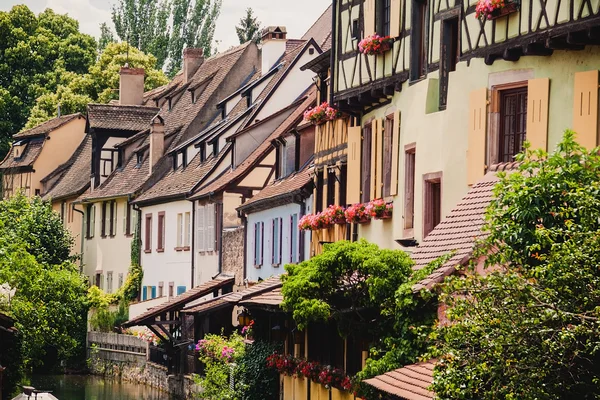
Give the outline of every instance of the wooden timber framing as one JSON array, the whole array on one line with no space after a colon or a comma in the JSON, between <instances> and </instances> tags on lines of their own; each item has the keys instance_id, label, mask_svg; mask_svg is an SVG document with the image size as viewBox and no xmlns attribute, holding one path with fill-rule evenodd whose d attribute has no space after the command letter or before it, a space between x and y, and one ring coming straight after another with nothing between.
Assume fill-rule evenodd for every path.
<instances>
[{"instance_id":1,"label":"wooden timber framing","mask_svg":"<svg viewBox=\"0 0 600 400\"><path fill-rule=\"evenodd\" d=\"M420 81L429 73L439 69L444 45L442 36L444 20L458 18L458 61L468 61L474 58L483 58L486 64L491 65L497 60L515 61L524 56L550 56L556 50L583 50L585 46L600 45L600 0L522 0L517 12L497 19L480 21L475 16L476 0L392 0L392 10L401 10L390 17L396 25L392 49L381 55L366 55L358 53L358 43L365 35L365 10L371 10L374 0L337 0L335 32L333 100L342 111L357 113L385 104L408 80L410 84ZM411 59L411 53L419 48L411 38L411 34L418 32L425 35L417 43L424 43L425 59L422 65ZM419 18L413 18L416 9L425 6L423 24ZM419 73L410 74L411 64L415 68L424 69ZM367 11L369 18L373 18L372 12ZM369 30L373 26L372 21L368 23ZM414 19L415 27L410 25Z\"/></svg>"}]
</instances>

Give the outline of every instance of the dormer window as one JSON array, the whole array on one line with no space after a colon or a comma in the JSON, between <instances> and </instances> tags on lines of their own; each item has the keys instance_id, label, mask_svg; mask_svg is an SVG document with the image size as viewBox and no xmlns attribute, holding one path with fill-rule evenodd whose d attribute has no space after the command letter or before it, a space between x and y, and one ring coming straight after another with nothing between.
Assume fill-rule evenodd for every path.
<instances>
[{"instance_id":1,"label":"dormer window","mask_svg":"<svg viewBox=\"0 0 600 400\"><path fill-rule=\"evenodd\" d=\"M213 155L216 156L218 155L218 140L215 140L213 143Z\"/></svg>"},{"instance_id":2,"label":"dormer window","mask_svg":"<svg viewBox=\"0 0 600 400\"><path fill-rule=\"evenodd\" d=\"M142 165L143 161L143 154L142 152L138 152L137 154L136 152L136 157L137 165L135 166L140 167Z\"/></svg>"},{"instance_id":3,"label":"dormer window","mask_svg":"<svg viewBox=\"0 0 600 400\"><path fill-rule=\"evenodd\" d=\"M19 141L13 145L13 156L16 160L17 159L23 156L24 152L25 151L27 142Z\"/></svg>"},{"instance_id":4,"label":"dormer window","mask_svg":"<svg viewBox=\"0 0 600 400\"><path fill-rule=\"evenodd\" d=\"M206 159L206 148L204 143L203 142L200 146L200 156L201 162L204 162Z\"/></svg>"},{"instance_id":5,"label":"dormer window","mask_svg":"<svg viewBox=\"0 0 600 400\"><path fill-rule=\"evenodd\" d=\"M168 98L168 110L171 111L172 109L172 98Z\"/></svg>"},{"instance_id":6,"label":"dormer window","mask_svg":"<svg viewBox=\"0 0 600 400\"><path fill-rule=\"evenodd\" d=\"M191 93L191 101L194 105L196 102L196 100L195 91L192 90Z\"/></svg>"}]
</instances>

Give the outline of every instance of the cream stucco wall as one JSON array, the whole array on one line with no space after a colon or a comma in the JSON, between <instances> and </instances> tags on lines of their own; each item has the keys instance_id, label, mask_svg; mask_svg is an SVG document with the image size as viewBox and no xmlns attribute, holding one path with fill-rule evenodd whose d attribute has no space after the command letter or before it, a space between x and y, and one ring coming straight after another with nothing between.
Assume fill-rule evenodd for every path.
<instances>
[{"instance_id":1,"label":"cream stucco wall","mask_svg":"<svg viewBox=\"0 0 600 400\"><path fill-rule=\"evenodd\" d=\"M468 190L467 179L467 163L469 96L471 91L496 84L514 81L523 76L550 79L548 147L551 151L561 139L564 130L572 126L573 114L574 73L595 69L600 65L600 47L588 47L582 51L555 51L551 57L523 57L517 62L497 61L491 66L487 66L482 59L473 59L468 66L466 62L458 63L456 71L450 73L447 110L428 113L437 103L437 95L432 97L432 87L437 85L438 71L432 73L425 79L414 84L404 83L402 92L396 92L390 104L366 114L362 119L363 125L374 117L381 119L395 110L401 110L399 177L398 196L393 198L395 211L392 221L376 221L359 226L359 236L388 248L400 248L394 241L403 237L404 181L404 149L407 144L416 143L415 214L414 238L421 242L423 236L423 174L442 172L442 216L447 215Z\"/></svg>"},{"instance_id":2,"label":"cream stucco wall","mask_svg":"<svg viewBox=\"0 0 600 400\"><path fill-rule=\"evenodd\" d=\"M73 255L81 255L82 251L81 245L82 241L83 217L81 213L73 210L73 203L78 198L72 197L59 201L52 202L52 207L53 211L60 215L63 209L64 209L63 223L72 236L74 240L71 253ZM77 204L75 209L82 211L83 209L81 205Z\"/></svg>"}]
</instances>

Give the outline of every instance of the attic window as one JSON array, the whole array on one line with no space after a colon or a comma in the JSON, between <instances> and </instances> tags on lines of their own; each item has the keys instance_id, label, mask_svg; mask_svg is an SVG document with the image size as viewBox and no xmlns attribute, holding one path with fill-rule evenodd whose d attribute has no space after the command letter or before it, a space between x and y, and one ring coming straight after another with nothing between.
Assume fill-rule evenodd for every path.
<instances>
[{"instance_id":1,"label":"attic window","mask_svg":"<svg viewBox=\"0 0 600 400\"><path fill-rule=\"evenodd\" d=\"M195 91L192 90L191 93L191 101L194 105L196 102L196 100Z\"/></svg>"},{"instance_id":2,"label":"attic window","mask_svg":"<svg viewBox=\"0 0 600 400\"><path fill-rule=\"evenodd\" d=\"M168 110L171 111L172 109L172 99L170 98L168 98Z\"/></svg>"},{"instance_id":3,"label":"attic window","mask_svg":"<svg viewBox=\"0 0 600 400\"><path fill-rule=\"evenodd\" d=\"M309 55L313 55L315 50L315 49L311 47L310 49L309 47Z\"/></svg>"},{"instance_id":4,"label":"attic window","mask_svg":"<svg viewBox=\"0 0 600 400\"><path fill-rule=\"evenodd\" d=\"M137 154L136 152L137 167L140 167L143 162L143 154L142 152L138 152Z\"/></svg>"}]
</instances>

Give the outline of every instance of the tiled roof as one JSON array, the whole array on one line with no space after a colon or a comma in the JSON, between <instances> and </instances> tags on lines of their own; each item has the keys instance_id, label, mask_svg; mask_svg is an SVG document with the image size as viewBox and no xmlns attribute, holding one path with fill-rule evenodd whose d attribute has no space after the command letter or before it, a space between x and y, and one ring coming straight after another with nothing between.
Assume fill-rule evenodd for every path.
<instances>
[{"instance_id":1,"label":"tiled roof","mask_svg":"<svg viewBox=\"0 0 600 400\"><path fill-rule=\"evenodd\" d=\"M290 130L297 122L303 118L303 114L305 110L314 105L316 98L316 90L311 86L310 92L301 105L299 105L296 109L264 142L239 165L235 169L231 169L210 183L201 188L193 197L196 198L202 197L212 192L217 192L222 190L239 178L244 176L257 163L268 154L272 147L271 141L279 137Z\"/></svg>"},{"instance_id":2,"label":"tiled roof","mask_svg":"<svg viewBox=\"0 0 600 400\"><path fill-rule=\"evenodd\" d=\"M233 306L234 304L227 300L235 293L231 292L221 296L209 299L201 302L197 304L192 305L182 311L182 312L187 313L191 313L200 314L207 313L213 311L229 306Z\"/></svg>"},{"instance_id":3,"label":"tiled roof","mask_svg":"<svg viewBox=\"0 0 600 400\"><path fill-rule=\"evenodd\" d=\"M35 138L30 140L27 144L25 150L19 158L14 158L12 148L7 154L5 158L0 165L0 169L5 169L18 168L29 167L33 165L33 164L40 154L42 150L45 140L44 136L41 138Z\"/></svg>"},{"instance_id":4,"label":"tiled roof","mask_svg":"<svg viewBox=\"0 0 600 400\"><path fill-rule=\"evenodd\" d=\"M71 158L62 166L57 169L64 168L59 179L54 184L44 195L44 199L59 199L72 196L78 196L84 192L90 185L91 164L91 147L92 139L90 135L86 135L84 139Z\"/></svg>"},{"instance_id":5,"label":"tiled roof","mask_svg":"<svg viewBox=\"0 0 600 400\"><path fill-rule=\"evenodd\" d=\"M381 391L406 400L429 400L434 398L434 393L427 389L433 382L433 371L435 364L435 360L429 361L407 366L363 381Z\"/></svg>"},{"instance_id":6,"label":"tiled roof","mask_svg":"<svg viewBox=\"0 0 600 400\"><path fill-rule=\"evenodd\" d=\"M150 189L145 191L141 196L136 199L136 203L141 203L180 196L186 195L209 174L221 159L230 149L230 144L227 144L217 156L212 156L203 162L201 162L200 154L197 154L186 167L180 167L176 170L172 170L153 185Z\"/></svg>"},{"instance_id":7,"label":"tiled roof","mask_svg":"<svg viewBox=\"0 0 600 400\"><path fill-rule=\"evenodd\" d=\"M59 128L65 124L77 118L83 118L83 114L77 113L75 114L65 115L60 117L54 118L43 123L33 128L19 132L12 136L16 139L21 139L29 137L44 135L54 130Z\"/></svg>"},{"instance_id":8,"label":"tiled roof","mask_svg":"<svg viewBox=\"0 0 600 400\"><path fill-rule=\"evenodd\" d=\"M203 297L221 288L229 285L233 285L234 281L234 277L219 277L219 278L203 283L196 287L191 289L167 302L156 307L152 308L133 319L126 322L123 326L128 327L139 325L152 325L152 322L159 316L164 313L174 311L178 311L184 308L186 304Z\"/></svg>"},{"instance_id":9,"label":"tiled roof","mask_svg":"<svg viewBox=\"0 0 600 400\"><path fill-rule=\"evenodd\" d=\"M280 306L283 302L283 297L281 287L278 287L254 296L253 296L241 301L240 304L246 306Z\"/></svg>"},{"instance_id":10,"label":"tiled roof","mask_svg":"<svg viewBox=\"0 0 600 400\"><path fill-rule=\"evenodd\" d=\"M108 104L89 104L87 108L88 112L88 122L91 129L121 130L128 131L137 132L148 128L151 120L160 110L154 107L126 105Z\"/></svg>"},{"instance_id":11,"label":"tiled roof","mask_svg":"<svg viewBox=\"0 0 600 400\"><path fill-rule=\"evenodd\" d=\"M330 5L319 18L315 22L303 36L302 39L307 40L313 38L318 45L325 51L331 47L331 40L330 42L331 34L332 12L332 5ZM324 46L329 40L329 47L325 48Z\"/></svg>"},{"instance_id":12,"label":"tiled roof","mask_svg":"<svg viewBox=\"0 0 600 400\"><path fill-rule=\"evenodd\" d=\"M412 254L411 258L416 262L415 269L421 269L438 258L454 251L455 253L444 265L413 287L415 291L431 287L453 273L457 265L462 265L468 261L472 253L476 240L485 237L481 229L484 224L484 218L485 212L493 197L493 189L499 179L494 171L487 173L484 178L472 187L466 195L443 221L435 227Z\"/></svg>"},{"instance_id":13,"label":"tiled roof","mask_svg":"<svg viewBox=\"0 0 600 400\"><path fill-rule=\"evenodd\" d=\"M275 181L268 185L238 208L247 212L254 208L260 207L260 205L266 203L266 207L273 207L273 200L283 197L290 198L312 183L312 176L313 168L306 166L305 168L282 179Z\"/></svg>"},{"instance_id":14,"label":"tiled roof","mask_svg":"<svg viewBox=\"0 0 600 400\"><path fill-rule=\"evenodd\" d=\"M307 40L297 39L288 39L286 42L286 52L288 52L305 43L306 41Z\"/></svg>"}]
</instances>

